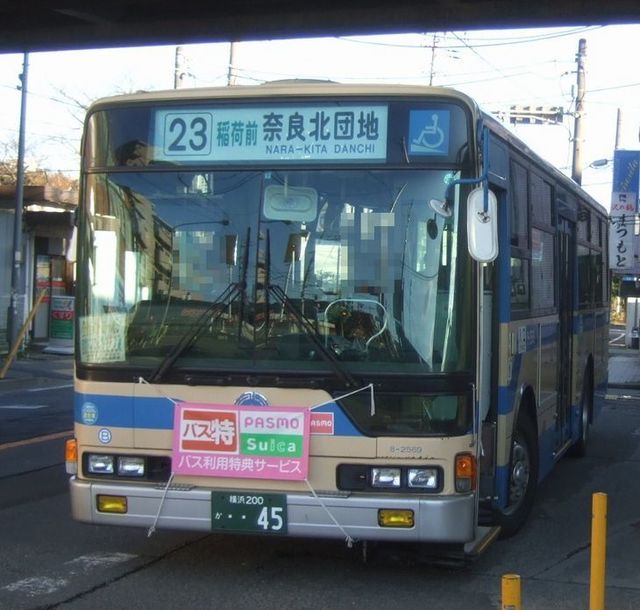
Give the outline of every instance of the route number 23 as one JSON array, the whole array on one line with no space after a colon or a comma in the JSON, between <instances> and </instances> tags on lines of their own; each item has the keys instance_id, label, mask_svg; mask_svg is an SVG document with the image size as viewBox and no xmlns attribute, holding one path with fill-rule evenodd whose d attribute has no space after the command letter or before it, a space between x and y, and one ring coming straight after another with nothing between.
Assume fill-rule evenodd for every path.
<instances>
[{"instance_id":1,"label":"route number 23","mask_svg":"<svg viewBox=\"0 0 640 610\"><path fill-rule=\"evenodd\" d=\"M212 116L208 114L191 114L187 113L178 115L174 114L167 114L165 121L165 154L178 156L187 155L208 155L211 150L211 136Z\"/></svg>"}]
</instances>

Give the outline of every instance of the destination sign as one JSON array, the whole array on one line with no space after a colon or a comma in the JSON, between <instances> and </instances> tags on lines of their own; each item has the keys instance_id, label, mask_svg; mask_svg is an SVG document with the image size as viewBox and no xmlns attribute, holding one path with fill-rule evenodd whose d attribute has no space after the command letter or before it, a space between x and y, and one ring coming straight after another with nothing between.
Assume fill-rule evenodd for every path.
<instances>
[{"instance_id":1,"label":"destination sign","mask_svg":"<svg viewBox=\"0 0 640 610\"><path fill-rule=\"evenodd\" d=\"M385 161L387 154L387 136L388 106L381 105L321 104L317 105L270 106L225 108L185 107L164 108L155 110L151 138L155 160L177 163L307 161L336 161L340 162Z\"/></svg>"}]
</instances>

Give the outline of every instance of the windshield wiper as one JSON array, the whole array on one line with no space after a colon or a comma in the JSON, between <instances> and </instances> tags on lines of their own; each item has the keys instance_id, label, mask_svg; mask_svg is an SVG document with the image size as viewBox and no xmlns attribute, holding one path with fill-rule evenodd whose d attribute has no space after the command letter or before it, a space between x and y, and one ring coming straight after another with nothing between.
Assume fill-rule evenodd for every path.
<instances>
[{"instance_id":1,"label":"windshield wiper","mask_svg":"<svg viewBox=\"0 0 640 610\"><path fill-rule=\"evenodd\" d=\"M241 281L229 284L220 296L206 309L183 335L148 378L149 383L157 382L161 380L165 374L186 351L196 342L203 330L217 320L224 312L227 306L232 304L238 297L242 297L240 305L238 333L238 339L240 337L245 311L246 280L248 265L248 255L251 231L247 227L246 244L242 264ZM211 315L218 306L219 310Z\"/></svg>"},{"instance_id":2,"label":"windshield wiper","mask_svg":"<svg viewBox=\"0 0 640 610\"><path fill-rule=\"evenodd\" d=\"M195 342L199 337L203 330L209 326L219 318L224 312L226 307L235 301L239 295L244 294L245 288L245 282L237 282L229 285L223 292L195 321L182 336L147 379L149 383L159 382L165 374L175 363ZM218 311L214 310L219 307Z\"/></svg>"},{"instance_id":3,"label":"windshield wiper","mask_svg":"<svg viewBox=\"0 0 640 610\"><path fill-rule=\"evenodd\" d=\"M332 368L336 374L347 387L357 387L360 385L347 369L343 365L332 350L328 349L323 343L310 322L294 307L286 293L278 285L268 284L268 292L272 293L281 303L284 307L294 318L317 349L319 354Z\"/></svg>"}]
</instances>

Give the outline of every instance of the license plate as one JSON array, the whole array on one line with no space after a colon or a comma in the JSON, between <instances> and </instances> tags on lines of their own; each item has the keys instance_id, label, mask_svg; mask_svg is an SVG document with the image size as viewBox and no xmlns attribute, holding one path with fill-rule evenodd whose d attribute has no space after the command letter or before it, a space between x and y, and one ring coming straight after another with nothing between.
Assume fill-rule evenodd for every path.
<instances>
[{"instance_id":1,"label":"license plate","mask_svg":"<svg viewBox=\"0 0 640 610\"><path fill-rule=\"evenodd\" d=\"M271 534L287 534L287 507L285 494L253 494L213 491L212 496L212 512L211 516L212 530L217 531Z\"/></svg>"}]
</instances>

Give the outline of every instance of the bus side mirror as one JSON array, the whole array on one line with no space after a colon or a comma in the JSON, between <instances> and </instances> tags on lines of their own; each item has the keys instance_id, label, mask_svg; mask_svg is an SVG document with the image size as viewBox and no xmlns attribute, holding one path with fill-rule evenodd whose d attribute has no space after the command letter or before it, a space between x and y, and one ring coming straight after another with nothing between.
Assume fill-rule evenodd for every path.
<instances>
[{"instance_id":1,"label":"bus side mirror","mask_svg":"<svg viewBox=\"0 0 640 610\"><path fill-rule=\"evenodd\" d=\"M471 257L480 262L485 263L492 262L498 255L497 212L497 199L494 193L483 185L470 192L467 201L467 223L468 247Z\"/></svg>"}]
</instances>

